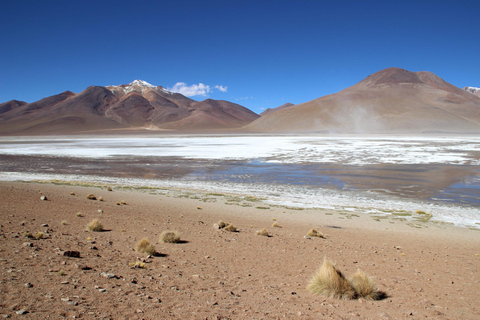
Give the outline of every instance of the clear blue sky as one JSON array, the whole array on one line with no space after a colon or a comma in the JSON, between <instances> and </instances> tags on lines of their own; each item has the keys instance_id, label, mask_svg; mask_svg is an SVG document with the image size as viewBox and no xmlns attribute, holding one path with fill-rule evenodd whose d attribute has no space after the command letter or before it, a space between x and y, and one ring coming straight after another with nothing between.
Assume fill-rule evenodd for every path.
<instances>
[{"instance_id":1,"label":"clear blue sky","mask_svg":"<svg viewBox=\"0 0 480 320\"><path fill-rule=\"evenodd\" d=\"M68 90L79 93L90 85L120 85L139 79L169 88L182 81L188 86L203 84L211 89L206 96L192 96L196 101L208 97L236 102L258 113L267 108L273 108L287 102L300 103L339 91L360 81L370 74L388 67L400 67L412 71L431 71L456 86L480 86L480 1L428 1L424 0L404 1L301 1L208 1L109 1L71 0L49 1L1 0L0 8L0 102L16 99L30 102ZM215 86L228 87L225 93Z\"/></svg>"}]
</instances>

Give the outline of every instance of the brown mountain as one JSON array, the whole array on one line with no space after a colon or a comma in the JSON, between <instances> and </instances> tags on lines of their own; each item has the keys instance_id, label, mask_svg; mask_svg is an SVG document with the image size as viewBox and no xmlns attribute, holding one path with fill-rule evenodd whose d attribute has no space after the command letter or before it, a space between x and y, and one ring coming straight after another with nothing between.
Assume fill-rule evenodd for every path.
<instances>
[{"instance_id":1,"label":"brown mountain","mask_svg":"<svg viewBox=\"0 0 480 320\"><path fill-rule=\"evenodd\" d=\"M291 107L292 106L294 106L294 104L290 103L286 103L278 107L274 108L268 108L261 113L260 112L260 116L264 116L271 113L276 112L276 111Z\"/></svg>"},{"instance_id":2,"label":"brown mountain","mask_svg":"<svg viewBox=\"0 0 480 320\"><path fill-rule=\"evenodd\" d=\"M419 133L433 131L458 132L480 132L480 98L468 92L450 84L430 72L412 72L397 68L388 68L369 76L357 84L342 91L265 115L245 127L246 130L260 132L325 132L348 133Z\"/></svg>"},{"instance_id":3,"label":"brown mountain","mask_svg":"<svg viewBox=\"0 0 480 320\"><path fill-rule=\"evenodd\" d=\"M66 134L96 132L116 130L163 130L190 131L239 128L258 118L257 114L237 104L209 99L200 102L188 98L180 94L170 92L160 86L154 86L138 79L127 85L102 87L98 86L92 86L77 94L68 91L31 103L10 101L0 105L0 134Z\"/></svg>"}]
</instances>

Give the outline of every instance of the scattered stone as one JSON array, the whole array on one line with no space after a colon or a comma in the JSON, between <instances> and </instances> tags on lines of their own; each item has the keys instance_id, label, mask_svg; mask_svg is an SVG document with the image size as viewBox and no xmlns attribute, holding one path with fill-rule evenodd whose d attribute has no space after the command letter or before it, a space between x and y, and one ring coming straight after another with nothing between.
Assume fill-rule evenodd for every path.
<instances>
[{"instance_id":1,"label":"scattered stone","mask_svg":"<svg viewBox=\"0 0 480 320\"><path fill-rule=\"evenodd\" d=\"M81 252L72 250L69 250L61 252L61 255L69 257L73 257L80 258L80 253Z\"/></svg>"},{"instance_id":2,"label":"scattered stone","mask_svg":"<svg viewBox=\"0 0 480 320\"><path fill-rule=\"evenodd\" d=\"M27 247L33 247L33 243L27 242L26 242L22 244L24 245L22 246Z\"/></svg>"},{"instance_id":3,"label":"scattered stone","mask_svg":"<svg viewBox=\"0 0 480 320\"><path fill-rule=\"evenodd\" d=\"M62 301L66 302L71 301L70 298L66 297L68 298L61 298L61 302Z\"/></svg>"},{"instance_id":4,"label":"scattered stone","mask_svg":"<svg viewBox=\"0 0 480 320\"><path fill-rule=\"evenodd\" d=\"M98 209L99 214L100 213L103 213L103 210L102 209Z\"/></svg>"},{"instance_id":5,"label":"scattered stone","mask_svg":"<svg viewBox=\"0 0 480 320\"><path fill-rule=\"evenodd\" d=\"M48 200L46 196L42 196L39 198L43 201L47 201Z\"/></svg>"},{"instance_id":6,"label":"scattered stone","mask_svg":"<svg viewBox=\"0 0 480 320\"><path fill-rule=\"evenodd\" d=\"M144 312L140 309L138 309L137 308L136 313L142 313Z\"/></svg>"},{"instance_id":7,"label":"scattered stone","mask_svg":"<svg viewBox=\"0 0 480 320\"><path fill-rule=\"evenodd\" d=\"M98 289L98 291L104 293L102 292L106 292L106 289L102 288Z\"/></svg>"},{"instance_id":8,"label":"scattered stone","mask_svg":"<svg viewBox=\"0 0 480 320\"><path fill-rule=\"evenodd\" d=\"M25 283L25 287L30 288L34 286L30 283Z\"/></svg>"},{"instance_id":9,"label":"scattered stone","mask_svg":"<svg viewBox=\"0 0 480 320\"><path fill-rule=\"evenodd\" d=\"M45 223L40 226L42 227L48 227L49 225Z\"/></svg>"},{"instance_id":10,"label":"scattered stone","mask_svg":"<svg viewBox=\"0 0 480 320\"><path fill-rule=\"evenodd\" d=\"M64 285L69 284L69 281L63 281L60 283Z\"/></svg>"},{"instance_id":11,"label":"scattered stone","mask_svg":"<svg viewBox=\"0 0 480 320\"><path fill-rule=\"evenodd\" d=\"M216 223L213 224L214 229L221 229L219 225Z\"/></svg>"},{"instance_id":12,"label":"scattered stone","mask_svg":"<svg viewBox=\"0 0 480 320\"><path fill-rule=\"evenodd\" d=\"M102 272L101 274L103 277L111 279L112 278L117 278L115 274L111 273Z\"/></svg>"},{"instance_id":13,"label":"scattered stone","mask_svg":"<svg viewBox=\"0 0 480 320\"><path fill-rule=\"evenodd\" d=\"M307 239L311 239L311 237L307 235L305 235L304 238Z\"/></svg>"},{"instance_id":14,"label":"scattered stone","mask_svg":"<svg viewBox=\"0 0 480 320\"><path fill-rule=\"evenodd\" d=\"M27 310L23 309L16 311L16 314L21 315L28 314L29 312Z\"/></svg>"}]
</instances>

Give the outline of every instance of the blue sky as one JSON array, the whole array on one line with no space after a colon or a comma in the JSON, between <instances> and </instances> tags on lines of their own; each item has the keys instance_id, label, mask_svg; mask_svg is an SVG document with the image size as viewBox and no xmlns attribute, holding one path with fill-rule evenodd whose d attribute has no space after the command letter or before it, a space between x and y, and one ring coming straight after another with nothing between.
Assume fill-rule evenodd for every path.
<instances>
[{"instance_id":1,"label":"blue sky","mask_svg":"<svg viewBox=\"0 0 480 320\"><path fill-rule=\"evenodd\" d=\"M413 71L431 71L456 86L480 86L480 1L428 1L424 0L404 1L280 1L98 1L47 1L1 0L0 5L0 103L14 99L30 102L68 90L79 93L90 85L120 85L139 79L168 88L189 89L190 94L203 91L204 95L190 96L197 101L209 98L226 100L241 104L258 113L267 108L273 108L288 102L297 104L339 91L360 81L369 75L387 67L398 67Z\"/></svg>"}]
</instances>

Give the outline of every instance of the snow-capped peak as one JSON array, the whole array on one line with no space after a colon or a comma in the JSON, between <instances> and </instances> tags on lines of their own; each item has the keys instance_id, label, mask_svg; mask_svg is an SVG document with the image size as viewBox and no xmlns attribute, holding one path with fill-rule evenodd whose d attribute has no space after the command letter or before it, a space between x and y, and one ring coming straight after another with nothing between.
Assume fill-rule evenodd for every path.
<instances>
[{"instance_id":1,"label":"snow-capped peak","mask_svg":"<svg viewBox=\"0 0 480 320\"><path fill-rule=\"evenodd\" d=\"M150 90L161 91L165 93L172 93L160 86L155 86L143 80L141 80L137 79L126 85L121 85L115 86L113 85L106 87L113 92L122 92L123 94L127 94L134 91L143 94Z\"/></svg>"},{"instance_id":2,"label":"snow-capped peak","mask_svg":"<svg viewBox=\"0 0 480 320\"><path fill-rule=\"evenodd\" d=\"M462 89L464 90L478 96L480 96L480 88L476 87L473 87L467 86Z\"/></svg>"},{"instance_id":3,"label":"snow-capped peak","mask_svg":"<svg viewBox=\"0 0 480 320\"><path fill-rule=\"evenodd\" d=\"M135 80L128 85L129 86L140 86L153 88L157 87L143 80L137 80L139 79Z\"/></svg>"}]
</instances>

